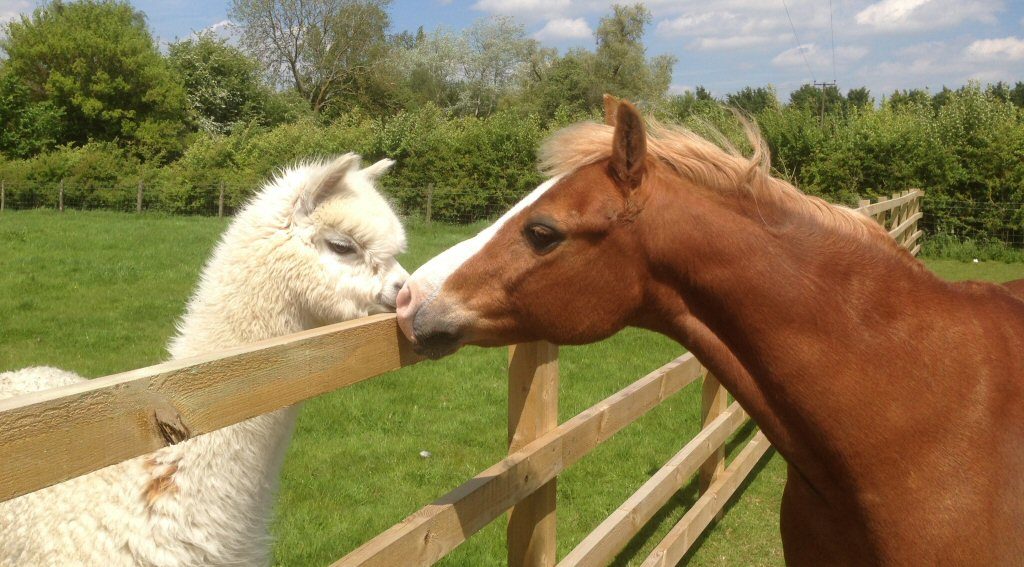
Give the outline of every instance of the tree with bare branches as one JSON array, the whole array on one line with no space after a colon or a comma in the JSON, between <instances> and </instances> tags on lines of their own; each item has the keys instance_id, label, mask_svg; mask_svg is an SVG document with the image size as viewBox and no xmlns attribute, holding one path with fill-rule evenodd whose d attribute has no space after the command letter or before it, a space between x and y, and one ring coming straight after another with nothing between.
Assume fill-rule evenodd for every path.
<instances>
[{"instance_id":1,"label":"tree with bare branches","mask_svg":"<svg viewBox=\"0 0 1024 567\"><path fill-rule=\"evenodd\" d=\"M357 95L361 87L373 79L375 64L387 55L387 36L390 20L387 10L391 0L233 0L229 17L242 28L242 46L263 63L271 77L280 84L293 86L308 102L316 113L340 102L343 97Z\"/></svg>"}]
</instances>

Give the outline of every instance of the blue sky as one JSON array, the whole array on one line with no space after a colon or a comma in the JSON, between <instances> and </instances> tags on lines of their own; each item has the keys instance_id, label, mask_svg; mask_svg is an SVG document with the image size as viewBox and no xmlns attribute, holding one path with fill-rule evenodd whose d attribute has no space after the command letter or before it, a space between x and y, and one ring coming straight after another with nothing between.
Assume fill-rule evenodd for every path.
<instances>
[{"instance_id":1,"label":"blue sky","mask_svg":"<svg viewBox=\"0 0 1024 567\"><path fill-rule=\"evenodd\" d=\"M836 80L842 90L865 85L877 96L898 88L958 86L974 78L983 82L1024 80L1024 2L1015 0L647 0L655 20L648 32L649 53L676 55L672 89L678 92L702 84L718 96L746 86L774 85L783 96L810 80ZM394 30L444 27L460 30L479 17L510 15L545 45L565 49L576 46L593 47L593 30L601 16L608 13L613 2L590 0L395 0L391 10ZM152 30L163 42L226 22L229 1L134 0L134 4L146 13ZM7 19L31 10L36 3L30 0L0 0L0 18Z\"/></svg>"}]
</instances>

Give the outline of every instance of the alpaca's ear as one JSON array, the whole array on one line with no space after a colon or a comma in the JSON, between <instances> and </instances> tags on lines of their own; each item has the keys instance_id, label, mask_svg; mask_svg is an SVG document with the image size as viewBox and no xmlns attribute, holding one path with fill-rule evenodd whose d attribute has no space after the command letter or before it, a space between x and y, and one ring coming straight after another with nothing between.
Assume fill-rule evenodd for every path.
<instances>
[{"instance_id":1,"label":"alpaca's ear","mask_svg":"<svg viewBox=\"0 0 1024 567\"><path fill-rule=\"evenodd\" d=\"M610 163L611 174L625 191L629 191L639 186L643 178L647 149L647 137L643 119L637 109L627 101L622 101L618 104L615 114L615 127L612 144L612 153Z\"/></svg>"},{"instance_id":2,"label":"alpaca's ear","mask_svg":"<svg viewBox=\"0 0 1024 567\"><path fill-rule=\"evenodd\" d=\"M614 127L616 124L616 114L620 100L612 95L606 93L603 95L604 113L604 123Z\"/></svg>"},{"instance_id":3,"label":"alpaca's ear","mask_svg":"<svg viewBox=\"0 0 1024 567\"><path fill-rule=\"evenodd\" d=\"M395 163L395 161L390 159L385 158L363 169L362 171L370 180L374 180L378 178L388 171Z\"/></svg>"},{"instance_id":4,"label":"alpaca's ear","mask_svg":"<svg viewBox=\"0 0 1024 567\"><path fill-rule=\"evenodd\" d=\"M300 201L301 212L307 215L311 214L317 207L344 187L342 182L346 174L355 169L359 169L360 157L354 153L348 153L340 156L330 163L326 165L320 173L319 179L313 179L304 191Z\"/></svg>"}]
</instances>

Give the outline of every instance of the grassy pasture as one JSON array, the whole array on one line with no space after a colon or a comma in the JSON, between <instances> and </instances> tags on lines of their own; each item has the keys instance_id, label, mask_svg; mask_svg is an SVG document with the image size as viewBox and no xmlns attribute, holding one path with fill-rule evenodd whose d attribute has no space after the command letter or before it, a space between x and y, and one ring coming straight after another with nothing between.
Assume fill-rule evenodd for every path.
<instances>
[{"instance_id":1,"label":"grassy pasture","mask_svg":"<svg viewBox=\"0 0 1024 567\"><path fill-rule=\"evenodd\" d=\"M329 563L504 456L506 425L505 350L468 349L446 360L425 363L307 402L285 465L275 528L278 565L321 565ZM0 371L41 364L63 367L93 377L151 364L165 358L164 348L202 265L226 223L224 219L92 212L26 211L0 214ZM681 447L699 429L699 390L693 385L604 444L559 478L559 554L564 555ZM639 330L628 330L600 344L562 349L561 417L563 421L681 353L682 349L664 338ZM777 529L778 503L785 476L784 462L776 454L763 462L735 505L689 557L693 565L778 565L783 563ZM619 559L618 565L639 563L696 498L695 486L684 488ZM402 261L410 271L441 250L480 228L412 225L409 231L410 249ZM444 560L447 565L504 565L504 519L499 519ZM1002 281L1024 277L1024 264L926 262L945 278ZM423 449L434 456L420 458Z\"/></svg>"}]
</instances>

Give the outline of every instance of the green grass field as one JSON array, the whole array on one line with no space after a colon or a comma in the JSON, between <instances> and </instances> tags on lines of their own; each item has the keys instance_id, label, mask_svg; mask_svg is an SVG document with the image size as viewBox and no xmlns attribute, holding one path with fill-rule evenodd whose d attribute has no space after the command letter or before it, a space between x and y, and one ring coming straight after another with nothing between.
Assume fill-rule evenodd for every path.
<instances>
[{"instance_id":1,"label":"green grass field","mask_svg":"<svg viewBox=\"0 0 1024 567\"><path fill-rule=\"evenodd\" d=\"M470 348L446 360L425 363L307 402L285 466L277 512L275 558L279 565L326 565L495 462L506 454L506 350ZM227 221L216 219L92 212L25 211L0 213L0 371L41 364L59 366L93 377L156 363L165 358L164 348L205 259ZM558 551L563 556L681 447L699 429L699 389L693 385L611 439L559 478ZM776 454L763 462L726 515L688 558L692 565L781 565L782 559L778 534L778 503L785 476L784 462ZM603 343L561 350L561 417L563 421L680 354L683 349L664 338L639 330L628 330ZM697 497L692 484L681 491L616 562L623 565L639 563ZM448 565L504 565L504 516L445 558ZM409 230L410 250L401 261L410 270L480 227L413 226ZM1024 264L926 262L943 277L1000 281L1024 277ZM418 455L423 449L434 455L426 460Z\"/></svg>"}]
</instances>

